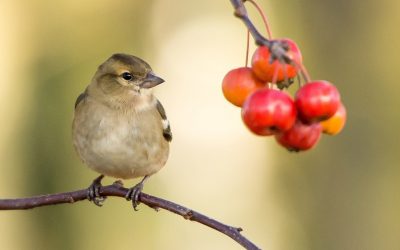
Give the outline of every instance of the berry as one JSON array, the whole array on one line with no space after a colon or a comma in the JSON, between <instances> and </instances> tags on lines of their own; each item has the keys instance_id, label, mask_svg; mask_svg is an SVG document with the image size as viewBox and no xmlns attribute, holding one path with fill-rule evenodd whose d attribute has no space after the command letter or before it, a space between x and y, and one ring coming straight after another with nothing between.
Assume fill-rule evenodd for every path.
<instances>
[{"instance_id":1,"label":"berry","mask_svg":"<svg viewBox=\"0 0 400 250\"><path fill-rule=\"evenodd\" d=\"M293 65L282 62L276 59L271 63L271 53L270 48L264 46L260 46L253 55L252 60L252 69L256 76L260 79L267 82L280 82L289 79L294 78L297 74L297 68ZM279 39L273 41L283 43L283 45L288 47L287 56L291 59L297 64L302 64L302 56L300 51L298 47L295 42L289 39L285 38L286 39Z\"/></svg>"},{"instance_id":2,"label":"berry","mask_svg":"<svg viewBox=\"0 0 400 250\"><path fill-rule=\"evenodd\" d=\"M296 105L299 115L300 119L304 122L317 122L321 121L326 120L333 116L336 112L339 107L340 101L340 95L338 91L335 86L330 83L326 81L315 81L306 84L298 90L296 94L295 101Z\"/></svg>"},{"instance_id":3,"label":"berry","mask_svg":"<svg viewBox=\"0 0 400 250\"><path fill-rule=\"evenodd\" d=\"M275 135L277 142L290 151L294 151L297 152L306 150L310 149L317 144L321 134L322 130L322 126L318 123L314 123L309 125L303 123L299 120L297 120L293 127L289 130L279 134Z\"/></svg>"},{"instance_id":4,"label":"berry","mask_svg":"<svg viewBox=\"0 0 400 250\"><path fill-rule=\"evenodd\" d=\"M222 85L222 90L225 97L228 101L237 106L241 107L248 96L257 90L265 86L265 84L255 77L250 68L246 67L237 68L230 71L226 74L223 80Z\"/></svg>"},{"instance_id":5,"label":"berry","mask_svg":"<svg viewBox=\"0 0 400 250\"><path fill-rule=\"evenodd\" d=\"M253 132L258 135L271 135L275 133L288 130L292 127L296 119L296 111L293 99L286 93L282 91L265 88L257 91L248 97L243 106L242 111L242 118L247 127Z\"/></svg>"},{"instance_id":6,"label":"berry","mask_svg":"<svg viewBox=\"0 0 400 250\"><path fill-rule=\"evenodd\" d=\"M332 117L325 121L322 121L321 124L324 133L331 135L335 135L341 132L346 122L347 113L345 107L341 102L337 111Z\"/></svg>"}]
</instances>

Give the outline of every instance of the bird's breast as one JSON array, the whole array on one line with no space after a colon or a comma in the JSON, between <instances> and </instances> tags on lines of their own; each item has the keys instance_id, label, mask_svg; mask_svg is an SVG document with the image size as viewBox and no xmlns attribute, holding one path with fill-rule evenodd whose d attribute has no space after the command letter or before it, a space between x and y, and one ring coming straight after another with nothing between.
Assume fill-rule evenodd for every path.
<instances>
[{"instance_id":1,"label":"bird's breast","mask_svg":"<svg viewBox=\"0 0 400 250\"><path fill-rule=\"evenodd\" d=\"M75 117L74 124L74 144L79 154L84 162L99 173L125 179L152 174L160 169L165 163L168 157L169 145L164 139L162 133L162 121L156 109L150 108L146 109L112 110L100 106L94 109L92 108L82 112L88 112L85 118L79 117Z\"/></svg>"}]
</instances>

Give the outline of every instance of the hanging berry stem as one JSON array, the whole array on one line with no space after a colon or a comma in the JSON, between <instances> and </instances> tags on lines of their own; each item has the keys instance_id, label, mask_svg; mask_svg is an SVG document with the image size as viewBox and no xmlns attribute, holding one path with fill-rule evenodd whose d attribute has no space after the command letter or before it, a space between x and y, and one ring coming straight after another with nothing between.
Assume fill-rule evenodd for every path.
<instances>
[{"instance_id":1,"label":"hanging berry stem","mask_svg":"<svg viewBox=\"0 0 400 250\"><path fill-rule=\"evenodd\" d=\"M306 83L311 82L311 78L305 66L301 63L296 63L293 59L292 63L300 72Z\"/></svg>"},{"instance_id":2,"label":"hanging berry stem","mask_svg":"<svg viewBox=\"0 0 400 250\"><path fill-rule=\"evenodd\" d=\"M277 41L268 39L261 35L261 34L250 19L248 15L247 10L243 3L246 0L230 0L230 1L234 8L234 15L243 21L243 22L248 29L255 42L259 46L265 46L269 48L274 47L273 51L271 49L273 58L276 58L290 64L292 60L287 54L287 50L281 46L283 45Z\"/></svg>"},{"instance_id":3,"label":"hanging berry stem","mask_svg":"<svg viewBox=\"0 0 400 250\"><path fill-rule=\"evenodd\" d=\"M272 34L269 23L264 11L263 10L254 0L246 0L253 4L257 10L260 14L262 18L267 31L268 39L272 39Z\"/></svg>"},{"instance_id":4,"label":"hanging berry stem","mask_svg":"<svg viewBox=\"0 0 400 250\"><path fill-rule=\"evenodd\" d=\"M235 10L234 12L235 16L241 19L244 23L248 29L250 33L254 39L256 44L259 45L263 45L269 47L271 44L271 42L260 34L260 33L256 28L250 19L247 12L242 0L230 0Z\"/></svg>"},{"instance_id":5,"label":"hanging berry stem","mask_svg":"<svg viewBox=\"0 0 400 250\"><path fill-rule=\"evenodd\" d=\"M250 36L250 32L247 28L247 34L246 49L246 56L245 63L245 67L248 67L249 50Z\"/></svg>"},{"instance_id":6,"label":"hanging berry stem","mask_svg":"<svg viewBox=\"0 0 400 250\"><path fill-rule=\"evenodd\" d=\"M274 71L273 78L272 77L272 82L270 83L275 84L277 83L278 76L278 73L280 69L281 65L279 64L278 64Z\"/></svg>"}]
</instances>

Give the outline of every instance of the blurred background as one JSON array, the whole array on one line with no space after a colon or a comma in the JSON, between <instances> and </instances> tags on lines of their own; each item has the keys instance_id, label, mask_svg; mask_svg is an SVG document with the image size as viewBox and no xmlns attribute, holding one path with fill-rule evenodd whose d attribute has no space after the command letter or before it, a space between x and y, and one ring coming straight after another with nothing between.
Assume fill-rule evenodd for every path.
<instances>
[{"instance_id":1,"label":"blurred background","mask_svg":"<svg viewBox=\"0 0 400 250\"><path fill-rule=\"evenodd\" d=\"M0 5L0 198L9 198L75 190L87 187L97 175L82 164L73 149L71 139L71 125L75 99L90 81L98 65L115 52L131 53L145 59L166 82L154 91L167 110L174 135L170 158L165 168L149 180L145 192L180 203L228 224L244 228L243 234L263 249L285 250L356 249L400 249L400 181L399 106L399 49L400 1L316 0L259 0L269 17L274 37L289 37L295 40L302 50L305 64L314 79L326 79L336 84L349 111L346 129L336 137L324 136L316 148L306 153L290 153L276 144L274 139L253 136L242 124L239 110L223 99L220 82L227 71L244 65L246 28L234 15L230 1L126 0L101 0L97 1L1 0ZM164 211L157 212L141 204L139 212L133 212L129 203L121 199L109 198L103 207L99 208L86 201L70 205L50 206L27 211L0 211L0 240L2 249L240 249L239 245L222 234ZM264 30L259 16L249 4L250 14L260 30ZM131 186L139 180L125 181L125 186ZM106 178L104 184L112 183L114 179Z\"/></svg>"}]
</instances>

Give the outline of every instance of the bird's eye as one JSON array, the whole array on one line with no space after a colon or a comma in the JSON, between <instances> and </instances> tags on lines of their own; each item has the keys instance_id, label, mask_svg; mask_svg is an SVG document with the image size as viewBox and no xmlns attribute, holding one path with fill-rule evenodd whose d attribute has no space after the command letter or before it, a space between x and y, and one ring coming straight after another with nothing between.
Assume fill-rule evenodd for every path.
<instances>
[{"instance_id":1,"label":"bird's eye","mask_svg":"<svg viewBox=\"0 0 400 250\"><path fill-rule=\"evenodd\" d=\"M125 72L122 74L122 78L128 81L131 80L133 79L131 78L133 78L131 73L127 72Z\"/></svg>"}]
</instances>

